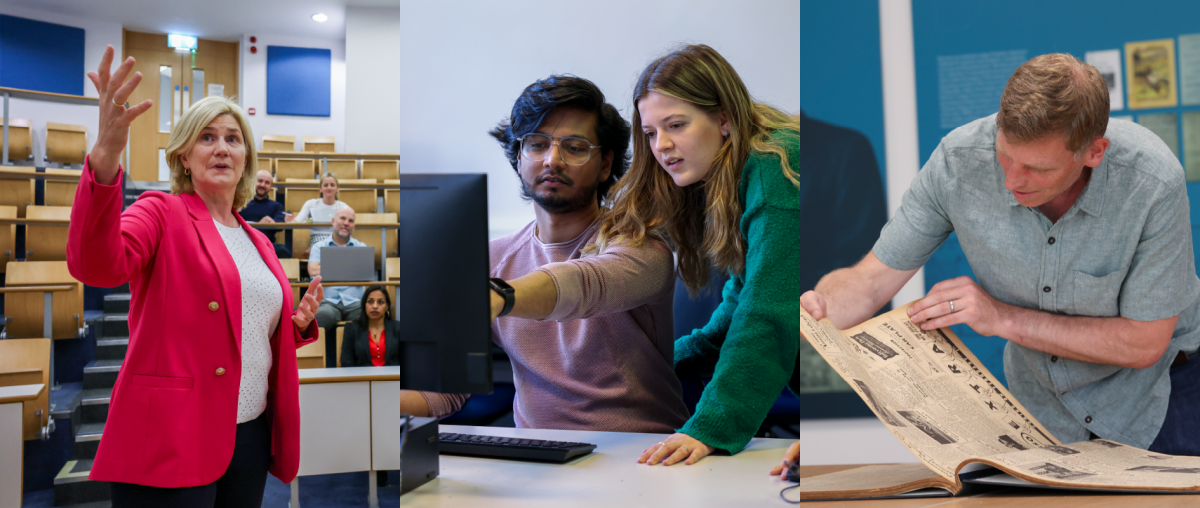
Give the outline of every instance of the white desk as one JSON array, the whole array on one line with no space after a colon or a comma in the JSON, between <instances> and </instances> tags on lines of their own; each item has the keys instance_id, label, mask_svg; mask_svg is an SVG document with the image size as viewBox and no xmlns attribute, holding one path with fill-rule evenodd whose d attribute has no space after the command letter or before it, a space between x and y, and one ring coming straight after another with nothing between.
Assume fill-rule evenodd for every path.
<instances>
[{"instance_id":1,"label":"white desk","mask_svg":"<svg viewBox=\"0 0 1200 508\"><path fill-rule=\"evenodd\" d=\"M503 508L508 507L688 507L757 507L788 506L779 496L780 490L793 484L768 475L768 471L780 462L791 441L779 439L754 439L745 450L733 456L709 456L693 465L649 466L636 462L643 449L667 437L668 435L523 429L442 425L438 432L492 435L590 443L598 445L595 452L562 465L441 455L439 477L400 497L404 508L471 507Z\"/></svg>"},{"instance_id":2,"label":"white desk","mask_svg":"<svg viewBox=\"0 0 1200 508\"><path fill-rule=\"evenodd\" d=\"M398 469L399 455L399 366L386 367L366 367L303 369L299 370L300 438L301 453L298 476L316 475L363 471ZM375 474L369 474L369 504L377 507L377 490ZM292 481L292 507L298 507L298 482Z\"/></svg>"},{"instance_id":3,"label":"white desk","mask_svg":"<svg viewBox=\"0 0 1200 508\"><path fill-rule=\"evenodd\" d=\"M37 399L45 389L46 384L31 384L14 386L0 387L0 508L14 508L22 506L23 460L23 401Z\"/></svg>"}]
</instances>

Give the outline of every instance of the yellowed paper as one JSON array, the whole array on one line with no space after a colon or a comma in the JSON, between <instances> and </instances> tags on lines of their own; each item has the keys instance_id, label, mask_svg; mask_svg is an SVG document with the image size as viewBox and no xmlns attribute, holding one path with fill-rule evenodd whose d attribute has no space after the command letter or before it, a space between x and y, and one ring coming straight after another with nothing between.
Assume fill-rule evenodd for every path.
<instances>
[{"instance_id":1,"label":"yellowed paper","mask_svg":"<svg viewBox=\"0 0 1200 508\"><path fill-rule=\"evenodd\" d=\"M1177 89L1175 69L1174 39L1162 39L1158 40L1126 43L1125 47L1127 80L1129 91L1129 109L1164 108L1177 106Z\"/></svg>"},{"instance_id":2,"label":"yellowed paper","mask_svg":"<svg viewBox=\"0 0 1200 508\"><path fill-rule=\"evenodd\" d=\"M893 434L928 467L946 479L953 479L958 466L969 459L1046 446L1060 444L998 381L949 329L923 331L908 318L906 305L847 330L838 331L829 320L816 321L801 308L801 333L862 398Z\"/></svg>"}]
</instances>

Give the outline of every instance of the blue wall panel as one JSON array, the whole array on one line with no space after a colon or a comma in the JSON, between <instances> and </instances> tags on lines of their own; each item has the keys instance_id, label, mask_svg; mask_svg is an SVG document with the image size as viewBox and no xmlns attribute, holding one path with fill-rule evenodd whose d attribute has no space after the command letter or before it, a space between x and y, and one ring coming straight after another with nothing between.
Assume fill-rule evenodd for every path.
<instances>
[{"instance_id":1,"label":"blue wall panel","mask_svg":"<svg viewBox=\"0 0 1200 508\"><path fill-rule=\"evenodd\" d=\"M1000 8L996 3L979 0L913 0L913 23L921 165L926 162L942 138L953 129L941 123L938 57L980 53L1025 51L1029 58L1045 53L1064 52L1083 59L1087 51L1119 49L1124 53L1124 43L1169 38L1200 32L1200 3L1184 0L1156 2L1152 8L1131 8L1134 4L1113 0L1096 0L1082 4L1036 0L1008 0ZM954 235L926 263L926 289L943 280L963 275L974 276ZM981 337L963 325L953 329L990 370L1003 382L1002 355L1003 339ZM1113 116L1200 110L1200 106L1114 111ZM994 107L979 116L985 116L998 110L1002 82L985 88L994 91ZM1200 207L1193 204L1191 208L1194 244L1196 228L1200 223ZM1200 183L1189 183L1189 199L1194 203L1200 195Z\"/></svg>"},{"instance_id":2,"label":"blue wall panel","mask_svg":"<svg viewBox=\"0 0 1200 508\"><path fill-rule=\"evenodd\" d=\"M872 146L881 176L885 179L881 59L878 0L845 0L834 2L806 0L801 3L801 108L809 117L858 131L865 135Z\"/></svg>"},{"instance_id":3,"label":"blue wall panel","mask_svg":"<svg viewBox=\"0 0 1200 508\"><path fill-rule=\"evenodd\" d=\"M267 114L330 117L331 97L331 51L326 49L267 46Z\"/></svg>"},{"instance_id":4,"label":"blue wall panel","mask_svg":"<svg viewBox=\"0 0 1200 508\"><path fill-rule=\"evenodd\" d=\"M45 92L73 95L84 95L84 56L85 34L83 29L4 15L0 15L0 86Z\"/></svg>"}]
</instances>

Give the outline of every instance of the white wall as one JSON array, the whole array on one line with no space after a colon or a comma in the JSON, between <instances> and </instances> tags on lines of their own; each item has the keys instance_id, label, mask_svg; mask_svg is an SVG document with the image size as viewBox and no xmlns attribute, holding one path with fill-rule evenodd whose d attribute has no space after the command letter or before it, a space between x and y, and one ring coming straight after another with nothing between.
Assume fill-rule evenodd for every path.
<instances>
[{"instance_id":1,"label":"white wall","mask_svg":"<svg viewBox=\"0 0 1200 508\"><path fill-rule=\"evenodd\" d=\"M61 15L20 7L0 4L0 13L34 20L80 28L85 31L84 70L78 78L84 82L84 96L98 97L96 89L84 73L97 70L106 45L114 45L116 63L120 62L123 52L121 24ZM37 163L42 164L47 121L87 126L88 148L94 143L98 124L98 111L96 106L64 104L11 98L9 106L9 118L20 118L32 120L34 125L33 142L33 152Z\"/></svg>"},{"instance_id":2,"label":"white wall","mask_svg":"<svg viewBox=\"0 0 1200 508\"><path fill-rule=\"evenodd\" d=\"M400 95L397 88L401 75L401 66L396 63L396 53L401 47L401 19L398 0L396 7L348 7L346 13L346 92L345 151L355 153L399 153L401 136L400 119Z\"/></svg>"},{"instance_id":3,"label":"white wall","mask_svg":"<svg viewBox=\"0 0 1200 508\"><path fill-rule=\"evenodd\" d=\"M571 73L595 82L627 120L630 116L630 96L636 77L647 64L680 42L706 43L719 51L736 69L754 97L790 112L799 112L799 3L795 0L758 0L749 8L736 7L724 0L613 0L605 2L567 1L550 4L529 0L470 3L468 8L450 8L444 3L415 0L401 0L399 64L399 110L401 170L407 173L450 172L488 172L490 229L493 237L516 230L533 219L532 206L519 198L519 181L499 146L486 132L508 115L515 99L529 83L556 73ZM532 60L521 55L542 55Z\"/></svg>"},{"instance_id":4,"label":"white wall","mask_svg":"<svg viewBox=\"0 0 1200 508\"><path fill-rule=\"evenodd\" d=\"M244 108L256 108L256 114L250 117L256 145L261 147L263 134L290 135L296 136L298 150L302 136L334 136L336 151L345 151L346 68L345 51L345 41L278 36L267 34L249 33L244 34L240 43L239 104ZM331 100L329 117L315 117L267 114L266 74L267 45L331 49ZM258 41L252 45L249 41L249 36L255 36ZM250 46L256 46L258 50L255 55L250 52Z\"/></svg>"},{"instance_id":5,"label":"white wall","mask_svg":"<svg viewBox=\"0 0 1200 508\"><path fill-rule=\"evenodd\" d=\"M864 464L907 463L920 461L876 418L856 418L852 419L806 420L801 421L800 436L801 446L800 465Z\"/></svg>"}]
</instances>

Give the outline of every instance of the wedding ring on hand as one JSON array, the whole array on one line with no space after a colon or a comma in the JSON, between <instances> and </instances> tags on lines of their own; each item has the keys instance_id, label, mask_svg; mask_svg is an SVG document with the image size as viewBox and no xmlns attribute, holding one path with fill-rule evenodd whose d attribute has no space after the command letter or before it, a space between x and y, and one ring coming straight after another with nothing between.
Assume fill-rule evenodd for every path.
<instances>
[{"instance_id":1,"label":"wedding ring on hand","mask_svg":"<svg viewBox=\"0 0 1200 508\"><path fill-rule=\"evenodd\" d=\"M114 105L122 109L126 109L124 105L117 103L114 98L114 100L112 100L112 102Z\"/></svg>"},{"instance_id":2,"label":"wedding ring on hand","mask_svg":"<svg viewBox=\"0 0 1200 508\"><path fill-rule=\"evenodd\" d=\"M954 303L955 302L951 300L950 302L949 300L950 313L955 313L956 311Z\"/></svg>"},{"instance_id":3,"label":"wedding ring on hand","mask_svg":"<svg viewBox=\"0 0 1200 508\"><path fill-rule=\"evenodd\" d=\"M680 448L685 451L685 455L690 455L690 449L688 446L684 445L680 447Z\"/></svg>"}]
</instances>

